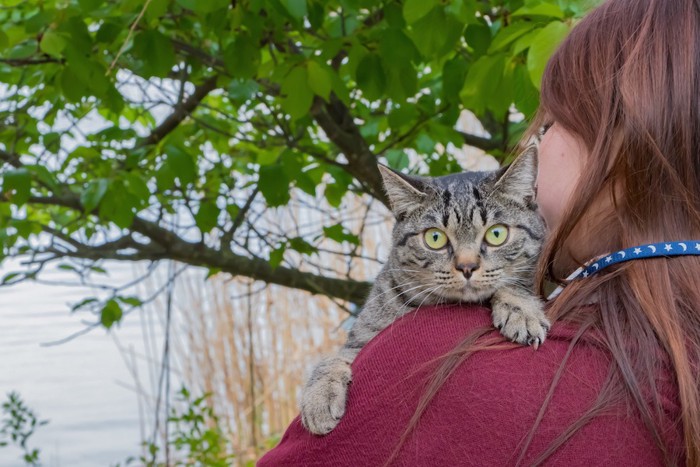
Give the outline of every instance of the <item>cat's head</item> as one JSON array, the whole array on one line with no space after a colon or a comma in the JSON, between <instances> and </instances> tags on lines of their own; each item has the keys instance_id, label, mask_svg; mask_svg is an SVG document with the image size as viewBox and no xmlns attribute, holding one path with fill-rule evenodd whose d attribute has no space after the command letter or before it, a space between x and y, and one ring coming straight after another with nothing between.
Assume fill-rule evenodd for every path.
<instances>
[{"instance_id":1,"label":"cat's head","mask_svg":"<svg viewBox=\"0 0 700 467\"><path fill-rule=\"evenodd\" d=\"M545 229L534 200L537 171L537 149L532 147L521 154L508 168L493 172L470 172L433 178L407 176L380 166L387 195L397 221L393 233L393 246L389 261L393 276L403 284L403 291L415 287L409 294L413 303L472 302L488 299L496 290L504 286L531 287L534 263L540 251Z\"/></svg>"}]
</instances>

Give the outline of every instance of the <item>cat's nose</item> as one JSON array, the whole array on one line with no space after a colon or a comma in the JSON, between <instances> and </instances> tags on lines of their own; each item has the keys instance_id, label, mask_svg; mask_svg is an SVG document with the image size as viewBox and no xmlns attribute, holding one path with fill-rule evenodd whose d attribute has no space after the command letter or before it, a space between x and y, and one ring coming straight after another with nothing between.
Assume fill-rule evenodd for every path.
<instances>
[{"instance_id":1,"label":"cat's nose","mask_svg":"<svg viewBox=\"0 0 700 467\"><path fill-rule=\"evenodd\" d=\"M471 276L473 272L479 268L479 263L470 262L468 263L460 263L456 265L456 269L462 272L466 279L470 279Z\"/></svg>"}]
</instances>

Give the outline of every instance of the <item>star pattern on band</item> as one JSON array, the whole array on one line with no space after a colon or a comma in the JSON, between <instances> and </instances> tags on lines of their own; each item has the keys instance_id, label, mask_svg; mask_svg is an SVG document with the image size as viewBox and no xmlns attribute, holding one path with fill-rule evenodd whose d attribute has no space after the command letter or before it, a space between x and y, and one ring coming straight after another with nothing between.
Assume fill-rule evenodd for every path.
<instances>
[{"instance_id":1,"label":"star pattern on band","mask_svg":"<svg viewBox=\"0 0 700 467\"><path fill-rule=\"evenodd\" d=\"M586 278L610 266L631 260L659 257L669 258L669 257L689 255L700 256L700 240L694 240L690 241L666 242L655 243L635 246L602 256L595 261L584 267L571 280L582 277Z\"/></svg>"}]
</instances>

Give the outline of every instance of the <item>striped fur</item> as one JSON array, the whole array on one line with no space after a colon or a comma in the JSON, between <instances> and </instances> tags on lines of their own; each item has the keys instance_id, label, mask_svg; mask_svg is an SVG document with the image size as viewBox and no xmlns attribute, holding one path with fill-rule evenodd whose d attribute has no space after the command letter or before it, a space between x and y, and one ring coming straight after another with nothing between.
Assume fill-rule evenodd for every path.
<instances>
[{"instance_id":1,"label":"striped fur","mask_svg":"<svg viewBox=\"0 0 700 467\"><path fill-rule=\"evenodd\" d=\"M344 413L347 389L351 379L350 365L363 346L396 319L420 306L448 303L491 303L493 323L506 338L519 343L538 345L544 341L549 324L542 310L542 303L533 293L533 270L546 231L534 201L536 176L537 150L531 146L506 171L464 173L435 178L408 177L380 166L386 190L397 221L393 230L393 247L386 263L376 279L374 286L342 349L316 366L302 393L301 412L303 425L315 434L326 434L334 428ZM499 247L491 247L483 240L486 230L497 223L509 226L508 240ZM424 242L424 232L431 228L439 228L448 235L448 246L440 250L432 250ZM468 279L456 265L466 263L479 264Z\"/></svg>"}]
</instances>

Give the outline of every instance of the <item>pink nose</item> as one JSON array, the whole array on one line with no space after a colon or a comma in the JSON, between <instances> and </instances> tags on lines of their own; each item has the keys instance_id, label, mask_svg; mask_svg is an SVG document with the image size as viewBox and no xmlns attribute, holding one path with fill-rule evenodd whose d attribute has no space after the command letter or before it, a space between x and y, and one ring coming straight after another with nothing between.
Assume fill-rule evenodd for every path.
<instances>
[{"instance_id":1,"label":"pink nose","mask_svg":"<svg viewBox=\"0 0 700 467\"><path fill-rule=\"evenodd\" d=\"M469 279L474 271L478 269L480 264L476 263L460 263L456 265L456 269L462 272L465 277L465 278Z\"/></svg>"}]
</instances>

